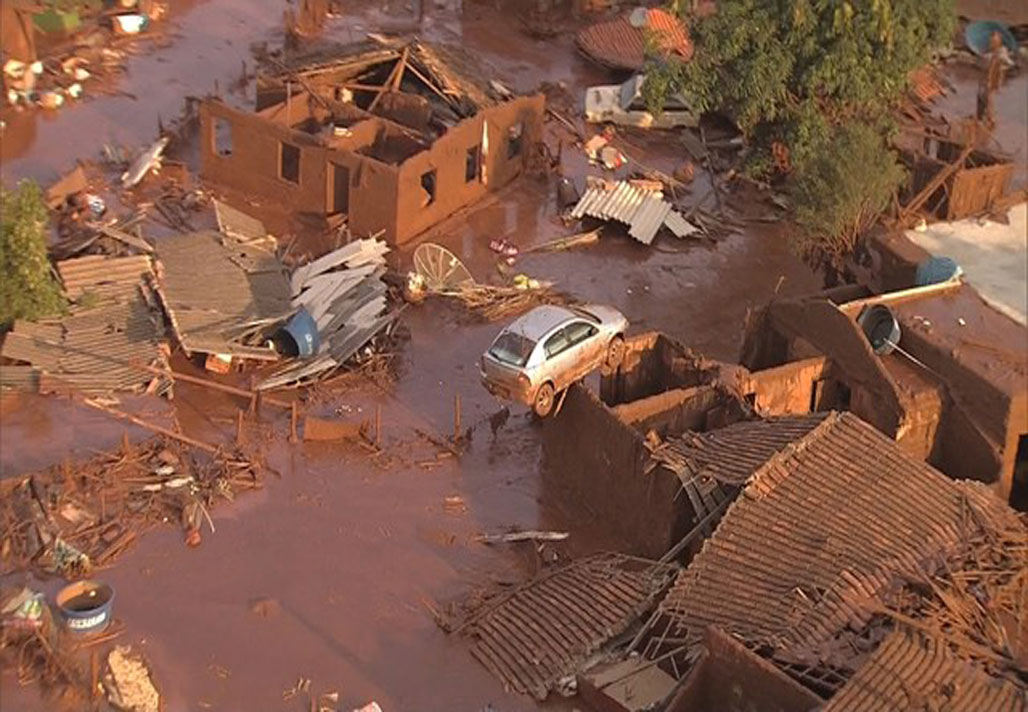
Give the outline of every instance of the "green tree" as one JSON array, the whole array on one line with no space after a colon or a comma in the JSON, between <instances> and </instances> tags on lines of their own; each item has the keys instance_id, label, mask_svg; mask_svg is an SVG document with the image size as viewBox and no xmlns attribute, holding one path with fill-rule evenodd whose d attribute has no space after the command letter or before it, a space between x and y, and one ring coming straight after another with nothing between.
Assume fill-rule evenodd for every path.
<instances>
[{"instance_id":1,"label":"green tree","mask_svg":"<svg viewBox=\"0 0 1028 712\"><path fill-rule=\"evenodd\" d=\"M690 24L696 50L690 63L672 60L649 67L644 91L651 107L659 107L668 93L683 89L701 111L722 111L734 119L753 144L757 165L770 166L767 156L773 140L785 144L793 161L803 161L803 154L824 139L831 126L850 119L866 119L880 116L906 87L908 72L930 60L932 52L950 41L955 25L954 0L721 0L715 14Z\"/></svg>"},{"instance_id":2,"label":"green tree","mask_svg":"<svg viewBox=\"0 0 1028 712\"><path fill-rule=\"evenodd\" d=\"M0 325L6 326L18 318L36 319L61 312L66 303L51 268L47 253L48 213L40 187L34 181L24 180L12 192L0 187Z\"/></svg>"},{"instance_id":3,"label":"green tree","mask_svg":"<svg viewBox=\"0 0 1028 712\"><path fill-rule=\"evenodd\" d=\"M905 171L894 152L888 148L879 130L862 122L851 122L842 126L830 136L817 141L803 159L795 165L787 184L797 226L793 243L798 252L814 265L826 268L839 267L839 258L852 250L858 237L873 224L886 208L905 177Z\"/></svg>"}]
</instances>

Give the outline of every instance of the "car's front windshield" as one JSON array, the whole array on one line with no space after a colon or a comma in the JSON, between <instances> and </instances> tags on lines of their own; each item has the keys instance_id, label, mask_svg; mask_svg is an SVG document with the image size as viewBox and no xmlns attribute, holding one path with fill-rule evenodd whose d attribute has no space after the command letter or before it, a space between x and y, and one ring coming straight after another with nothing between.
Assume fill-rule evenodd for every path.
<instances>
[{"instance_id":1,"label":"car's front windshield","mask_svg":"<svg viewBox=\"0 0 1028 712\"><path fill-rule=\"evenodd\" d=\"M504 331L497 338L489 350L489 354L494 358L502 362L521 367L526 364L537 342L514 332Z\"/></svg>"}]
</instances>

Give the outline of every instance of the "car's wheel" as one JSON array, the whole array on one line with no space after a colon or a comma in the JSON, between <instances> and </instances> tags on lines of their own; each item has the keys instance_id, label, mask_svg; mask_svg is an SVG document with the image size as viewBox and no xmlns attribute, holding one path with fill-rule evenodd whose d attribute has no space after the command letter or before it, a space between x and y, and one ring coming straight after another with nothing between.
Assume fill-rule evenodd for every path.
<instances>
[{"instance_id":1,"label":"car's wheel","mask_svg":"<svg viewBox=\"0 0 1028 712\"><path fill-rule=\"evenodd\" d=\"M620 336L616 336L608 343L607 351L604 363L607 372L612 373L616 371L621 365L625 355L625 344L624 339Z\"/></svg>"},{"instance_id":2,"label":"car's wheel","mask_svg":"<svg viewBox=\"0 0 1028 712\"><path fill-rule=\"evenodd\" d=\"M537 391L535 397L533 404L533 412L540 418L546 418L551 412L553 408L555 399L555 391L553 385L547 382L541 385Z\"/></svg>"}]
</instances>

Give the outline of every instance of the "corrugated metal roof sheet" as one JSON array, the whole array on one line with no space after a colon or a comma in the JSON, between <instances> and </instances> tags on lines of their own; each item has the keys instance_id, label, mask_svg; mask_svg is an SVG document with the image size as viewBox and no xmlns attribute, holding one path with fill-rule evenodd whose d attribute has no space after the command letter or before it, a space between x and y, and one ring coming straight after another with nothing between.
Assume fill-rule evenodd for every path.
<instances>
[{"instance_id":1,"label":"corrugated metal roof sheet","mask_svg":"<svg viewBox=\"0 0 1028 712\"><path fill-rule=\"evenodd\" d=\"M948 712L1024 712L1028 706L1028 694L1010 682L992 677L984 671L953 656L944 645L915 633L895 631L884 640L869 660L823 708L823 712L919 712L936 709Z\"/></svg>"},{"instance_id":2,"label":"corrugated metal roof sheet","mask_svg":"<svg viewBox=\"0 0 1028 712\"><path fill-rule=\"evenodd\" d=\"M645 24L639 27L634 26L627 14L612 20L597 23L580 31L576 37L576 44L584 53L599 63L618 69L639 70L644 66L649 37L653 38L654 45L665 56L674 55L687 62L693 55L693 44L682 22L672 14L660 8L653 8L646 11Z\"/></svg>"},{"instance_id":3,"label":"corrugated metal roof sheet","mask_svg":"<svg viewBox=\"0 0 1028 712\"><path fill-rule=\"evenodd\" d=\"M651 244L661 226L670 223L674 225L673 233L680 237L690 233L682 225L690 226L662 196L660 192L637 187L628 181L620 181L611 185L600 181L588 188L571 211L570 216L577 219L588 216L604 220L613 220L629 225L629 235L646 245Z\"/></svg>"},{"instance_id":4,"label":"corrugated metal roof sheet","mask_svg":"<svg viewBox=\"0 0 1028 712\"><path fill-rule=\"evenodd\" d=\"M216 232L198 232L161 239L156 245L159 291L176 334L184 349L189 352L232 354L240 357L273 360L277 357L272 349L245 345L241 339L249 329L290 315L289 284L284 267L273 253L255 246L236 244L226 246Z\"/></svg>"},{"instance_id":5,"label":"corrugated metal roof sheet","mask_svg":"<svg viewBox=\"0 0 1028 712\"><path fill-rule=\"evenodd\" d=\"M154 375L140 367L166 365L162 344L164 333L162 318L151 307L153 297L146 277L151 274L149 256L121 257L89 256L57 262L57 268L69 296L76 299L89 292L102 298L99 305L87 308L77 307L63 317L36 323L18 320L5 339L1 353L4 357L31 364L37 375L35 383L40 386L50 382L57 382L88 394L103 394L121 390L138 390L154 380Z\"/></svg>"},{"instance_id":6,"label":"corrugated metal roof sheet","mask_svg":"<svg viewBox=\"0 0 1028 712\"><path fill-rule=\"evenodd\" d=\"M268 237L267 230L261 221L234 208L218 200L214 200L215 213L219 228L221 232L243 243L263 240Z\"/></svg>"},{"instance_id":7,"label":"corrugated metal roof sheet","mask_svg":"<svg viewBox=\"0 0 1028 712\"><path fill-rule=\"evenodd\" d=\"M57 270L69 298L75 300L87 292L100 296L132 295L151 272L150 258L145 255L122 257L110 257L103 255L90 255L61 261L56 264Z\"/></svg>"},{"instance_id":8,"label":"corrugated metal roof sheet","mask_svg":"<svg viewBox=\"0 0 1028 712\"><path fill-rule=\"evenodd\" d=\"M952 481L923 462L910 458L892 441L850 413L831 414L791 446L771 457L751 478L740 496L729 508L718 526L660 606L683 636L699 637L707 625L715 624L750 644L770 647L776 660L804 664L816 663L821 648L847 626L857 627L870 617L884 591L902 577L926 576L965 538L967 512L998 530L1004 527L1023 527L1016 515L980 483Z\"/></svg>"},{"instance_id":9,"label":"corrugated metal roof sheet","mask_svg":"<svg viewBox=\"0 0 1028 712\"><path fill-rule=\"evenodd\" d=\"M293 308L304 307L315 321L320 339L319 351L315 358L288 364L266 376L258 385L258 389L270 389L305 380L341 366L393 319L393 315L383 313L387 310L386 286L382 279L385 272L385 255L391 250L385 242L370 238L355 241L295 269L290 278Z\"/></svg>"},{"instance_id":10,"label":"corrugated metal roof sheet","mask_svg":"<svg viewBox=\"0 0 1028 712\"><path fill-rule=\"evenodd\" d=\"M473 639L471 654L504 684L505 689L530 694L541 700L561 681L576 674L587 661L611 639L625 632L646 610L671 581L675 567L612 553L603 553L576 561L562 568L544 574L507 595L502 595L500 601L474 613L462 629L464 635Z\"/></svg>"}]
</instances>

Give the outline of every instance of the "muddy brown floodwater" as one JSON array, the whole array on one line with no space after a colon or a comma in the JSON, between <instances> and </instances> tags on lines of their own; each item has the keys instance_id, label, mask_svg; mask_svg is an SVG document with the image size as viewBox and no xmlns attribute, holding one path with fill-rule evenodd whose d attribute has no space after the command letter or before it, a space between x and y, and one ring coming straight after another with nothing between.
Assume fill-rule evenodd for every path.
<instances>
[{"instance_id":1,"label":"muddy brown floodwater","mask_svg":"<svg viewBox=\"0 0 1028 712\"><path fill-rule=\"evenodd\" d=\"M113 614L127 625L121 641L139 644L152 662L170 710L307 709L302 697L283 702L282 693L304 676L316 693L338 690L343 710L376 699L385 710L482 710L488 703L501 712L539 708L532 700L507 694L458 640L437 629L424 601L439 606L485 583L516 580L533 571L530 550L470 543L471 535L516 527L569 529L568 554L619 546L598 522L559 497L561 472L543 471L538 427L518 412L494 440L488 427L476 429L469 452L429 470L418 464L436 453L415 435L415 428L452 431L454 394L461 394L465 426L480 422L499 406L478 384L477 359L501 326L478 323L451 306L430 300L403 314L412 338L403 348L402 375L388 395L371 388L337 394L311 412L368 418L380 404L390 464L375 463L361 452L330 443L287 444L285 422L266 412L264 450L280 477L268 475L265 489L212 512L215 529L196 550L185 546L178 525L152 532L101 577L118 590ZM594 246L572 252L524 255L514 268L557 285L580 299L609 303L623 310L637 329L660 329L713 357L735 360L746 312L775 293L801 294L817 287L817 280L788 250L784 235L762 226L709 246L658 238L658 249L647 249L612 229ZM218 79L223 87L236 76L251 42L275 39L283 5L271 1L208 0L178 15L175 44L131 60L124 87L139 99L101 98L34 122L34 139L5 149L4 180L55 175L80 155L90 155L112 136L135 145L152 139L157 117L177 114L182 94L202 93ZM432 2L423 35L462 43L494 64L500 77L518 90L529 90L543 80L566 82L576 98L587 84L614 79L576 56L570 34L542 43L519 33L508 7L465 1L462 11ZM554 181L528 177L481 209L430 234L464 259L476 277L486 282L496 269L488 241L505 236L524 248L573 231L556 221ZM69 451L112 446L123 429L61 400L30 398L5 407L2 426L3 472L11 474L58 461ZM171 404L185 433L213 441L229 439L238 401L181 383ZM363 31L404 24L404 18L346 3L344 18L331 22L326 34L355 40ZM631 155L668 173L686 156L678 142L666 137L631 136ZM48 710L34 688L18 690L9 672L1 676L0 710ZM582 185L587 167L576 149L565 147L565 170ZM443 507L446 496L461 496L467 511ZM392 256L406 270L413 245ZM35 582L52 597L59 581ZM561 700L545 708L572 709Z\"/></svg>"}]
</instances>

